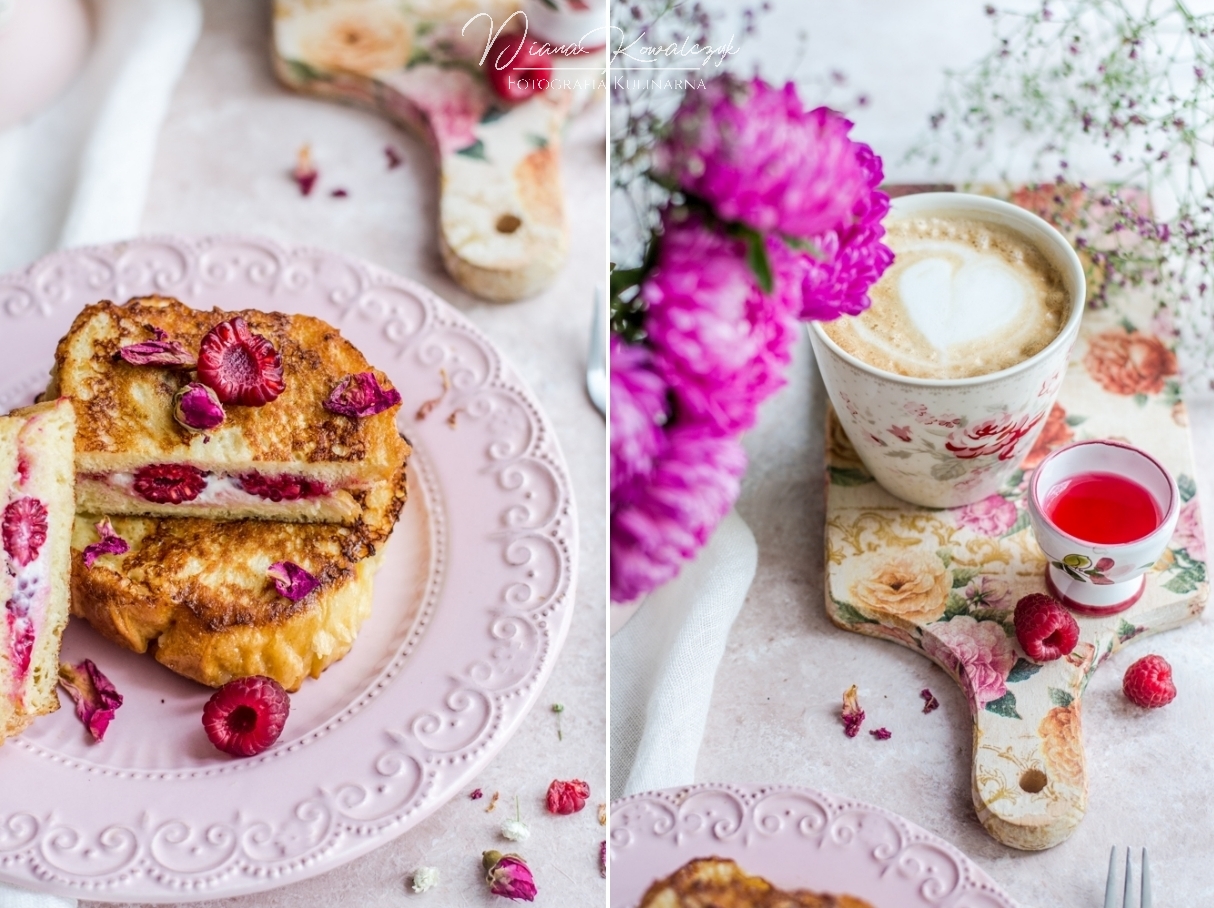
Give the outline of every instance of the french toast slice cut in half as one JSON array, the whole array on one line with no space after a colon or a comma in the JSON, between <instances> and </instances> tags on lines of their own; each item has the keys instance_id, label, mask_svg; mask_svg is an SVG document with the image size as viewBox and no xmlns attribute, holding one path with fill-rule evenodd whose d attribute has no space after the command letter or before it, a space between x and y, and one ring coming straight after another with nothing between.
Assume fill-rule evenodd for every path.
<instances>
[{"instance_id":1,"label":"french toast slice cut in half","mask_svg":"<svg viewBox=\"0 0 1214 908\"><path fill-rule=\"evenodd\" d=\"M823 894L803 890L781 891L760 877L748 875L735 861L713 857L691 860L670 876L651 885L642 899L639 908L874 908L870 903L851 896Z\"/></svg>"},{"instance_id":2,"label":"french toast slice cut in half","mask_svg":"<svg viewBox=\"0 0 1214 908\"><path fill-rule=\"evenodd\" d=\"M0 417L0 534L4 567L0 572L0 601L4 602L0 632L0 740L23 731L36 717L55 711L60 706L56 690L61 636L68 619L70 537L74 515L74 451L75 415L70 401L58 399Z\"/></svg>"},{"instance_id":3,"label":"french toast slice cut in half","mask_svg":"<svg viewBox=\"0 0 1214 908\"><path fill-rule=\"evenodd\" d=\"M79 425L76 444L77 506L79 513L344 523L351 526L360 519L369 489L390 479L404 464L410 449L395 427L399 402L367 417L334 412L330 399L350 376L371 375L379 390L393 395L392 386L336 328L312 316L246 310L235 312L196 310L171 297L144 297L120 306L106 300L84 308L59 344L46 398L66 396L73 400ZM223 422L205 430L187 428L175 415L177 393L188 385L200 390L201 361L194 363L208 335L212 338L240 318L250 339L281 359L278 396L259 404L221 402ZM143 350L158 343L179 351L182 362L166 364L132 362L131 348ZM231 359L239 379L249 367L243 347Z\"/></svg>"},{"instance_id":4,"label":"french toast slice cut in half","mask_svg":"<svg viewBox=\"0 0 1214 908\"><path fill-rule=\"evenodd\" d=\"M110 517L108 528L99 516L81 514L76 519L71 552L71 614L86 619L103 637L138 653L148 652L172 671L214 688L240 676L265 675L292 691L347 654L370 611L374 576L405 498L404 469L369 493L363 517L353 525L246 520L225 522L191 518ZM312 575L317 585L297 600L280 593L268 569L288 561ZM89 547L102 541L99 525L125 542L127 550L90 556Z\"/></svg>"}]
</instances>

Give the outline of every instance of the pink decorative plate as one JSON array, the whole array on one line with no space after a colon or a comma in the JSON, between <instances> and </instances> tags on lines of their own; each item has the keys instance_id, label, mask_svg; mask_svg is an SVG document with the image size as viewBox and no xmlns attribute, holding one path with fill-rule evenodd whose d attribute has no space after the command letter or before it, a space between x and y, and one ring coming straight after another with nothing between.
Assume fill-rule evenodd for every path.
<instances>
[{"instance_id":1,"label":"pink decorative plate","mask_svg":"<svg viewBox=\"0 0 1214 908\"><path fill-rule=\"evenodd\" d=\"M988 876L956 848L919 827L883 809L795 787L705 784L636 795L612 803L610 849L611 908L634 908L650 885L697 857L734 858L746 872L764 877L778 887L857 896L880 908L1010 908L1016 905Z\"/></svg>"},{"instance_id":2,"label":"pink decorative plate","mask_svg":"<svg viewBox=\"0 0 1214 908\"><path fill-rule=\"evenodd\" d=\"M390 377L405 399L399 426L411 442L410 497L376 582L373 612L350 654L292 697L292 712L278 746L256 758L234 761L213 749L201 731L201 709L210 691L105 641L74 619L64 639L64 660L92 657L126 697L103 743L90 744L69 703L0 750L0 880L86 899L169 902L238 895L311 877L369 851L417 824L470 782L518 727L549 675L572 616L577 546L571 484L553 432L531 394L478 329L425 288L373 266L332 253L282 246L265 239L221 237L196 239L158 238L52 254L21 273L0 278L0 409L27 403L44 386L56 343L84 304L161 292L200 308L259 308L310 313L332 322Z\"/></svg>"}]
</instances>

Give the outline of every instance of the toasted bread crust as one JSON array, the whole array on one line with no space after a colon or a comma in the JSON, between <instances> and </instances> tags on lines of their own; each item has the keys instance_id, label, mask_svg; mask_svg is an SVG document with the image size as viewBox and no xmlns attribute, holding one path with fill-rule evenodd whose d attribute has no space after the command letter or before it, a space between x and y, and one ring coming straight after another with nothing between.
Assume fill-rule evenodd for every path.
<instances>
[{"instance_id":1,"label":"toasted bread crust","mask_svg":"<svg viewBox=\"0 0 1214 908\"><path fill-rule=\"evenodd\" d=\"M873 908L869 903L851 896L820 894L804 890L780 891L762 878L746 874L734 861L718 858L701 858L689 862L669 877L652 884L641 900L639 908Z\"/></svg>"},{"instance_id":2,"label":"toasted bread crust","mask_svg":"<svg viewBox=\"0 0 1214 908\"><path fill-rule=\"evenodd\" d=\"M229 464L251 464L317 475L357 477L368 484L391 476L409 453L394 424L399 406L360 420L330 413L322 406L336 384L347 375L371 370L385 388L392 384L336 329L314 316L245 310L237 312L195 310L172 298L154 296L133 299L123 306L105 300L84 308L58 346L47 396L72 396L78 417L77 466L81 473L117 472L148 463L181 462L220 469ZM128 364L117 356L122 346L154 339L154 326L195 354L204 335L219 322L240 315L254 332L269 338L281 355L286 388L277 399L261 407L228 406L224 424L209 434L209 440L178 425L172 415L172 395L191 378L188 370Z\"/></svg>"},{"instance_id":3,"label":"toasted bread crust","mask_svg":"<svg viewBox=\"0 0 1214 908\"><path fill-rule=\"evenodd\" d=\"M256 521L217 522L186 518L113 517L114 530L131 545L127 554L102 556L88 569L83 562L83 548L97 539L95 516L78 515L72 545L72 615L84 618L109 640L139 653L150 651L166 668L215 688L236 677L258 674L272 677L289 690L297 690L306 676L315 677L348 651L370 608L373 575L405 499L404 469L391 482L369 494L364 518L353 526ZM291 561L307 569L321 582L317 590L297 603L279 595L264 571L276 561Z\"/></svg>"}]
</instances>

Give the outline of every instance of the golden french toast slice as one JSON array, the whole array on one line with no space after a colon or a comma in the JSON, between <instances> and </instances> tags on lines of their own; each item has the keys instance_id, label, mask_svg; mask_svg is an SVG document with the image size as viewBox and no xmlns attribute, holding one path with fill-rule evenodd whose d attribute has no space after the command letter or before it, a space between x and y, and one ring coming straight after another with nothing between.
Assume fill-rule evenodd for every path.
<instances>
[{"instance_id":1,"label":"golden french toast slice","mask_svg":"<svg viewBox=\"0 0 1214 908\"><path fill-rule=\"evenodd\" d=\"M63 399L20 410L0 419L0 562L0 599L4 604L0 614L0 743L25 729L37 716L58 710L57 684L61 636L68 619L69 544L74 514L73 438L76 423L71 403Z\"/></svg>"},{"instance_id":2,"label":"golden french toast slice","mask_svg":"<svg viewBox=\"0 0 1214 908\"><path fill-rule=\"evenodd\" d=\"M233 312L195 310L170 297L145 297L120 305L106 300L84 308L58 346L47 397L71 397L79 425L76 446L78 512L85 513L355 523L363 512L367 490L389 479L403 466L410 449L395 427L400 397L382 372L373 369L362 354L328 323L310 316L248 310ZM375 412L351 410L342 395L356 378L384 399Z\"/></svg>"},{"instance_id":3,"label":"golden french toast slice","mask_svg":"<svg viewBox=\"0 0 1214 908\"><path fill-rule=\"evenodd\" d=\"M734 861L715 857L692 860L666 879L653 883L643 897L639 908L874 908L869 903L851 896L820 894L802 890L788 892L779 890L760 877L748 875Z\"/></svg>"},{"instance_id":4,"label":"golden french toast slice","mask_svg":"<svg viewBox=\"0 0 1214 908\"><path fill-rule=\"evenodd\" d=\"M248 520L227 522L182 518L77 516L72 540L71 610L111 641L139 653L152 652L156 660L177 673L215 688L238 676L266 675L292 691L346 654L370 611L373 577L405 498L404 469L370 493L364 517L352 526ZM275 583L286 563L308 574L308 585L293 589Z\"/></svg>"}]
</instances>

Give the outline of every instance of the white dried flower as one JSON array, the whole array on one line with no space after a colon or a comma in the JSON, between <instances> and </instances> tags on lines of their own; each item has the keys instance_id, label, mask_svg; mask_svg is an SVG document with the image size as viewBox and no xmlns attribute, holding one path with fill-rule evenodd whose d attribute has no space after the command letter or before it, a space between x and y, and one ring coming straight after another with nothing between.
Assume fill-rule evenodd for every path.
<instances>
[{"instance_id":1,"label":"white dried flower","mask_svg":"<svg viewBox=\"0 0 1214 908\"><path fill-rule=\"evenodd\" d=\"M421 893L428 890L437 884L439 876L438 868L426 866L418 869L412 874L412 881L411 886L414 892Z\"/></svg>"},{"instance_id":2,"label":"white dried flower","mask_svg":"<svg viewBox=\"0 0 1214 908\"><path fill-rule=\"evenodd\" d=\"M529 828L519 820L506 820L501 827L501 834L508 840L519 842L526 840L530 834Z\"/></svg>"}]
</instances>

